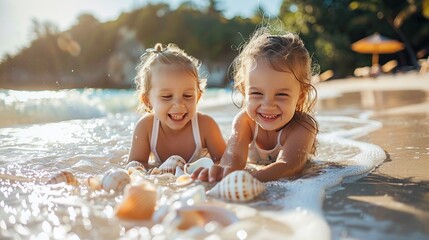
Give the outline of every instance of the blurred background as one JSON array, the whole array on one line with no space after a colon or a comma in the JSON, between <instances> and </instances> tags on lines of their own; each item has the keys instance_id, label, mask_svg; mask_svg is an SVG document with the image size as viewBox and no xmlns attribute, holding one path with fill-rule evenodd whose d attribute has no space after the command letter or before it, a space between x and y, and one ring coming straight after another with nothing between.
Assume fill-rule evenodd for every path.
<instances>
[{"instance_id":1,"label":"blurred background","mask_svg":"<svg viewBox=\"0 0 429 240\"><path fill-rule=\"evenodd\" d=\"M319 65L321 80L364 76L371 73L356 71L377 65L378 72L389 73L417 70L428 61L429 47L429 0L277 0L150 0L94 1L72 0L57 1L53 0L26 1L22 0L0 0L0 88L28 90L49 90L73 88L134 88L133 81L141 54L158 42L165 44L174 43L203 62L202 69L208 77L208 87L225 87L229 85L228 67L238 52L238 48L259 25L281 26L286 30L298 33L304 41L315 63ZM352 45L365 38L370 46L364 50L352 49ZM395 40L399 46L393 50L382 52L382 46ZM374 34L379 39L366 38Z\"/></svg>"}]
</instances>

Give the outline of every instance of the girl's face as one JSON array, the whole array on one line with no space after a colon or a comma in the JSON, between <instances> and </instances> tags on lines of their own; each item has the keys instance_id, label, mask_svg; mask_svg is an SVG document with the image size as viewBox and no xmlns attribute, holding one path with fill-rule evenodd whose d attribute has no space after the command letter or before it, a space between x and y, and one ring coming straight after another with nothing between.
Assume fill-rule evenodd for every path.
<instances>
[{"instance_id":1,"label":"girl's face","mask_svg":"<svg viewBox=\"0 0 429 240\"><path fill-rule=\"evenodd\" d=\"M264 130L276 130L281 128L291 120L295 112L297 103L300 95L300 86L299 82L291 72L280 72L273 69L268 63L263 60L256 60L256 67L250 69L245 89L246 110L250 117L261 126Z\"/></svg>"},{"instance_id":2,"label":"girl's face","mask_svg":"<svg viewBox=\"0 0 429 240\"><path fill-rule=\"evenodd\" d=\"M148 105L152 106L155 115L163 125L173 130L178 130L183 128L192 118L196 112L196 106L200 96L197 90L197 81L194 76L181 69L176 66L162 65L158 65L153 68L151 83L151 87L148 98L142 100Z\"/></svg>"}]
</instances>

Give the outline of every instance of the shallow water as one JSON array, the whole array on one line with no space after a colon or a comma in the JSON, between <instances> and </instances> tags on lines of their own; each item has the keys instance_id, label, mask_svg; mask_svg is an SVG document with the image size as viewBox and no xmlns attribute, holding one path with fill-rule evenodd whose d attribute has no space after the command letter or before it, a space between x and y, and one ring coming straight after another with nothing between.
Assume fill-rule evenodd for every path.
<instances>
[{"instance_id":1,"label":"shallow water","mask_svg":"<svg viewBox=\"0 0 429 240\"><path fill-rule=\"evenodd\" d=\"M114 213L123 196L121 192L93 191L81 183L77 188L65 184L46 185L46 181L61 170L69 170L82 182L90 176L103 173L112 168L121 168L125 166L134 124L139 117L134 111L136 106L134 92L121 90L93 90L89 89L51 92L0 91L0 116L0 141L0 239L62 239L66 238L117 239L146 239L196 238L195 232L178 230L167 220L155 225L151 222L130 223L116 218ZM386 158L384 151L376 145L354 140L382 127L379 122L355 117L333 116L317 116L321 129L318 152L300 178L268 183L266 191L253 201L242 204L230 203L208 198L209 203L218 204L234 212L240 220L228 227L206 226L202 231L211 239L259 239L263 236L272 239L331 239L331 229L324 217L322 207L326 191L346 180L353 181L368 173ZM200 104L200 110L213 116L220 125L223 135L227 138L234 113L230 108L230 96L228 90L209 90ZM168 183L158 185L162 190L158 204L173 203L192 187L176 190Z\"/></svg>"}]
</instances>

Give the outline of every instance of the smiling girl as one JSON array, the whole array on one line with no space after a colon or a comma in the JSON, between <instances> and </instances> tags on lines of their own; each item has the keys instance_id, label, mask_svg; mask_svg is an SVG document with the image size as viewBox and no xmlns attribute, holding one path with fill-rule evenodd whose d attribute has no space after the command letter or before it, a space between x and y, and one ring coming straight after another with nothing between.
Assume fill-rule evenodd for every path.
<instances>
[{"instance_id":1,"label":"smiling girl","mask_svg":"<svg viewBox=\"0 0 429 240\"><path fill-rule=\"evenodd\" d=\"M197 111L197 104L203 92L205 84L205 79L201 79L198 74L199 61L188 55L174 44L170 44L165 48L159 43L152 49L148 49L142 57L142 61L138 68L138 74L136 78L140 101L140 109L144 109L146 113L137 123L134 132L128 161L139 161L147 168L160 165L168 158L173 155L179 155L189 163L209 154L214 162L219 162L225 148L225 143L217 123L209 116ZM149 157L153 153L153 161L149 167Z\"/></svg>"},{"instance_id":2,"label":"smiling girl","mask_svg":"<svg viewBox=\"0 0 429 240\"><path fill-rule=\"evenodd\" d=\"M254 33L250 40L244 47L233 63L234 77L234 89L244 96L243 108L234 119L231 134L224 154L219 165L215 165L208 169L199 169L193 173L193 178L213 182L218 181L232 171L246 168L247 162L264 166L252 172L253 176L262 181L270 181L285 177L293 177L301 173L311 155L315 153L316 138L318 127L316 120L312 117L312 113L316 99L316 91L311 82L311 59L302 41L296 34L288 33L281 35L271 35L268 28L261 28Z\"/></svg>"}]
</instances>

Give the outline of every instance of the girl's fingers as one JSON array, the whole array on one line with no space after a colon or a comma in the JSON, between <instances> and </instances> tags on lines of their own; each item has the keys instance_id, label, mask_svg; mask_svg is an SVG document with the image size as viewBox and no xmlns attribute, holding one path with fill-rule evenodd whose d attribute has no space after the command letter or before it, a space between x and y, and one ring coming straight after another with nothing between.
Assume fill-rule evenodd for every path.
<instances>
[{"instance_id":1,"label":"girl's fingers","mask_svg":"<svg viewBox=\"0 0 429 240\"><path fill-rule=\"evenodd\" d=\"M208 178L209 182L213 183L214 182L220 181L223 177L224 168L222 166L218 165L213 165L209 170Z\"/></svg>"},{"instance_id":2,"label":"girl's fingers","mask_svg":"<svg viewBox=\"0 0 429 240\"><path fill-rule=\"evenodd\" d=\"M191 174L191 178L195 180L196 179L197 179L201 171L204 170L204 167L200 167L198 168Z\"/></svg>"}]
</instances>

